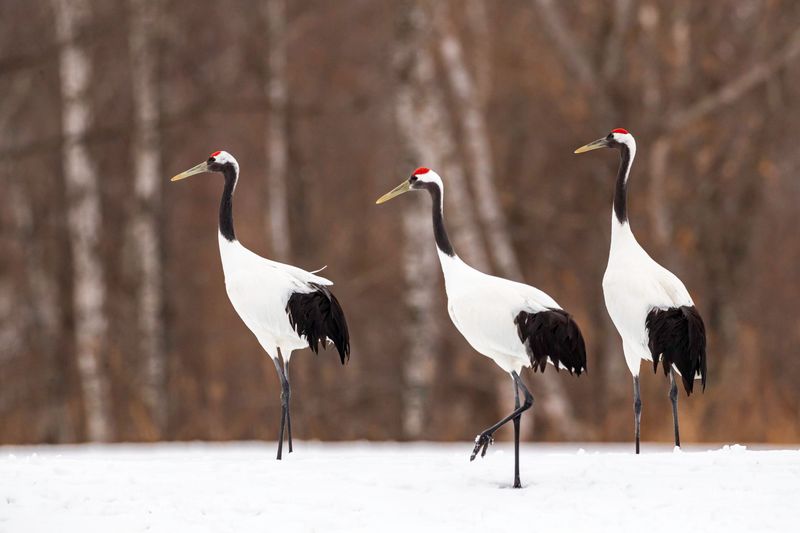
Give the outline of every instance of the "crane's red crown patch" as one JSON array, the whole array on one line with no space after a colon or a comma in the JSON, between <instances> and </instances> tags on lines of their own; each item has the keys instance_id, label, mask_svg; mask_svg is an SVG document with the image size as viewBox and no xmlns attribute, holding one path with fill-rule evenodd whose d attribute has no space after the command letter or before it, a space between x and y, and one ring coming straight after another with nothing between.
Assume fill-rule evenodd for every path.
<instances>
[{"instance_id":1,"label":"crane's red crown patch","mask_svg":"<svg viewBox=\"0 0 800 533\"><path fill-rule=\"evenodd\" d=\"M221 152L222 151L216 151L209 155L210 159L211 158L218 156Z\"/></svg>"},{"instance_id":2,"label":"crane's red crown patch","mask_svg":"<svg viewBox=\"0 0 800 533\"><path fill-rule=\"evenodd\" d=\"M428 173L430 170L429 168L425 167L418 167L413 173L413 175L420 175Z\"/></svg>"},{"instance_id":3,"label":"crane's red crown patch","mask_svg":"<svg viewBox=\"0 0 800 533\"><path fill-rule=\"evenodd\" d=\"M617 128L613 130L612 129L612 133L628 134L630 133L626 130L622 128Z\"/></svg>"}]
</instances>

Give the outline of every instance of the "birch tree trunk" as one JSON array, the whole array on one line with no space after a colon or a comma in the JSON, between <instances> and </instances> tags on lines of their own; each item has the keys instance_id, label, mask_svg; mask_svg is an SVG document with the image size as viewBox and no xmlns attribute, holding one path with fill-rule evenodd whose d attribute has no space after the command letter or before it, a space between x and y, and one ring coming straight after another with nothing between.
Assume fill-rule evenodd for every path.
<instances>
[{"instance_id":1,"label":"birch tree trunk","mask_svg":"<svg viewBox=\"0 0 800 533\"><path fill-rule=\"evenodd\" d=\"M453 232L454 244L464 257L480 268L485 267L487 262L462 166L445 104L444 95L436 79L436 70L430 42L425 36L431 34L424 11L419 4L407 2L400 24L394 65L398 76L396 99L396 119L408 161L402 171L409 172L416 166L426 165L440 170L446 177L447 185L446 204L457 206L449 219ZM406 333L409 350L405 362L406 393L403 402L403 430L405 438L414 439L423 437L428 427L428 399L436 373L437 354L440 350L441 327L435 307L441 274L431 236L429 198L418 198L413 208L405 210L403 224L405 237L404 260L407 303L411 316Z\"/></svg>"},{"instance_id":2,"label":"birch tree trunk","mask_svg":"<svg viewBox=\"0 0 800 533\"><path fill-rule=\"evenodd\" d=\"M470 175L474 184L477 197L477 211L487 236L487 241L493 257L502 275L508 278L519 281L523 279L522 270L512 243L495 185L490 139L480 96L465 60L461 43L445 10L445 4L437 2L435 18L438 22L440 39L439 48L450 85L457 102L458 116L464 136L465 151L469 160ZM570 439L581 435L581 425L574 413L571 402L561 382L556 379L542 380L547 392L541 399L542 410L554 426L559 427ZM502 413L513 403L513 389L505 375L498 383L499 398L503 404L499 407ZM525 428L532 428L533 424L527 424Z\"/></svg>"},{"instance_id":3,"label":"birch tree trunk","mask_svg":"<svg viewBox=\"0 0 800 533\"><path fill-rule=\"evenodd\" d=\"M89 6L87 0L51 0L55 17L56 33L60 44L59 55L60 87L62 100L63 172L67 197L67 219L72 258L74 322L77 364L81 382L86 425L86 438L91 441L107 441L113 437L108 380L104 368L104 351L106 347L105 276L98 248L102 223L97 176L84 140L90 119L90 105L87 92L90 80L91 65L88 54L77 42L78 30L88 16Z\"/></svg>"},{"instance_id":4,"label":"birch tree trunk","mask_svg":"<svg viewBox=\"0 0 800 533\"><path fill-rule=\"evenodd\" d=\"M266 147L268 168L268 208L267 219L268 231L271 236L272 252L275 258L280 261L289 261L291 248L288 207L287 171L288 166L287 107L288 91L286 75L287 50L286 37L286 0L267 0L264 7L268 35L266 92L269 112L267 127Z\"/></svg>"},{"instance_id":5,"label":"birch tree trunk","mask_svg":"<svg viewBox=\"0 0 800 533\"><path fill-rule=\"evenodd\" d=\"M404 275L407 287L405 292L406 306L410 315L405 328L407 352L404 362L404 391L402 421L404 438L419 439L427 427L427 417L428 397L435 370L434 358L440 347L440 327L434 311L434 298L437 287L435 251L425 239L428 207L421 201L416 201L412 208L405 210L403 217L404 243ZM412 2L405 2L399 24L394 61L397 80L395 111L400 135L404 145L409 167L421 158L421 146L411 127L417 114L418 94L419 87L428 73L420 70L420 56L424 54L425 40L422 30L423 20L421 10Z\"/></svg>"},{"instance_id":6,"label":"birch tree trunk","mask_svg":"<svg viewBox=\"0 0 800 533\"><path fill-rule=\"evenodd\" d=\"M459 255L478 269L485 270L489 268L488 254L482 241L479 224L476 219L474 202L467 183L467 178L445 101L445 94L437 78L435 60L429 42L419 45L413 67L413 85L403 113L398 113L397 119L414 159L412 166L425 165L435 169L443 175L446 183L445 204L454 207L447 214L448 229L452 230L454 245ZM426 208L423 218L426 226L424 234L429 234L430 218Z\"/></svg>"},{"instance_id":7,"label":"birch tree trunk","mask_svg":"<svg viewBox=\"0 0 800 533\"><path fill-rule=\"evenodd\" d=\"M142 396L150 415L157 439L166 429L168 409L166 397L167 371L166 364L163 301L163 280L162 245L159 229L161 213L161 166L157 53L155 46L160 0L130 0L130 28L129 37L134 123L131 157L134 165L134 185L137 202L131 225L133 243L139 264L138 309L138 324L140 335L140 353L144 366Z\"/></svg>"},{"instance_id":8,"label":"birch tree trunk","mask_svg":"<svg viewBox=\"0 0 800 533\"><path fill-rule=\"evenodd\" d=\"M466 152L470 163L470 175L474 184L477 197L477 212L487 235L487 239L494 258L503 275L517 279L522 277L521 269L508 232L505 217L502 211L494 182L491 148L488 133L479 98L471 75L464 60L461 44L450 23L444 23L440 28L440 50L450 85L458 102L458 116L464 135ZM443 16L437 20L446 20Z\"/></svg>"}]
</instances>

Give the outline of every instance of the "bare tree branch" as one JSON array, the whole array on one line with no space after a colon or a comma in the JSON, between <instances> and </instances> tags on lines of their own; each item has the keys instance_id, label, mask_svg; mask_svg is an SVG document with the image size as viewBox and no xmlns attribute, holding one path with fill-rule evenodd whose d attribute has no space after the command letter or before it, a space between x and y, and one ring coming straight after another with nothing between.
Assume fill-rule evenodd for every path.
<instances>
[{"instance_id":1,"label":"bare tree branch","mask_svg":"<svg viewBox=\"0 0 800 533\"><path fill-rule=\"evenodd\" d=\"M755 87L771 78L775 73L789 64L800 55L800 30L796 30L791 36L787 45L771 57L762 62L756 63L748 70L735 79L730 81L713 93L702 98L695 103L673 114L667 119L665 128L668 132L684 128L693 122L711 114L723 107L733 103Z\"/></svg>"},{"instance_id":2,"label":"bare tree branch","mask_svg":"<svg viewBox=\"0 0 800 533\"><path fill-rule=\"evenodd\" d=\"M544 29L553 41L564 60L568 71L577 81L581 85L593 95L594 101L592 107L597 117L608 117L613 115L614 106L605 89L601 75L592 63L589 55L579 46L579 42L575 34L571 32L561 15L558 4L552 0L533 0L544 22Z\"/></svg>"},{"instance_id":3,"label":"bare tree branch","mask_svg":"<svg viewBox=\"0 0 800 533\"><path fill-rule=\"evenodd\" d=\"M557 46L566 60L568 68L580 83L587 86L596 86L598 81L596 72L586 54L579 47L577 38L568 28L562 17L556 2L552 0L533 0L545 23L545 29Z\"/></svg>"}]
</instances>

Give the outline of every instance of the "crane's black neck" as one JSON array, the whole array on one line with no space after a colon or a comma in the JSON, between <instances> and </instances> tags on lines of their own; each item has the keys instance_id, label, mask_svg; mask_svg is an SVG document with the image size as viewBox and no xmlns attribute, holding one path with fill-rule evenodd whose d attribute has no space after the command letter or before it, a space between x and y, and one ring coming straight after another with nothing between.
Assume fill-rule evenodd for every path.
<instances>
[{"instance_id":1,"label":"crane's black neck","mask_svg":"<svg viewBox=\"0 0 800 533\"><path fill-rule=\"evenodd\" d=\"M432 201L432 218L435 241L437 246L440 251L450 257L454 257L455 253L445 227L443 217L443 192L441 187L435 183L426 183L422 186L430 193Z\"/></svg>"},{"instance_id":2,"label":"crane's black neck","mask_svg":"<svg viewBox=\"0 0 800 533\"><path fill-rule=\"evenodd\" d=\"M613 205L615 215L620 224L624 224L628 221L627 210L627 181L632 161L631 152L629 148L626 144L620 144L619 147L621 155L621 161L616 181Z\"/></svg>"},{"instance_id":3,"label":"crane's black neck","mask_svg":"<svg viewBox=\"0 0 800 533\"><path fill-rule=\"evenodd\" d=\"M225 164L222 169L222 173L224 177L224 188L220 204L219 219L219 231L226 240L231 241L236 240L234 229L232 209L233 195L238 177L238 171L232 164Z\"/></svg>"}]
</instances>

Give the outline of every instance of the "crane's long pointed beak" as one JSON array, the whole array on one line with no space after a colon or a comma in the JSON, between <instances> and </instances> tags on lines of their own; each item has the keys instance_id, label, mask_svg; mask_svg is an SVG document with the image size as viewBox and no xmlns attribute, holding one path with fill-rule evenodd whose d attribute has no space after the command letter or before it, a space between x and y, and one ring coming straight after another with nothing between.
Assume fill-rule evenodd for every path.
<instances>
[{"instance_id":1,"label":"crane's long pointed beak","mask_svg":"<svg viewBox=\"0 0 800 533\"><path fill-rule=\"evenodd\" d=\"M170 181L176 181L184 179L194 175L208 171L208 166L207 162L203 162L193 167L172 177Z\"/></svg>"},{"instance_id":2,"label":"crane's long pointed beak","mask_svg":"<svg viewBox=\"0 0 800 533\"><path fill-rule=\"evenodd\" d=\"M406 180L389 192L380 197L376 202L376 204L381 204L395 197L407 192L412 189L409 182L410 181Z\"/></svg>"},{"instance_id":3,"label":"crane's long pointed beak","mask_svg":"<svg viewBox=\"0 0 800 533\"><path fill-rule=\"evenodd\" d=\"M606 138L602 138L577 148L573 153L578 154L606 147L608 146L608 142Z\"/></svg>"}]
</instances>

